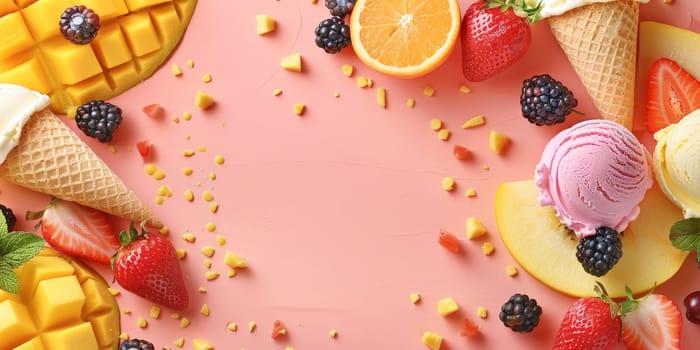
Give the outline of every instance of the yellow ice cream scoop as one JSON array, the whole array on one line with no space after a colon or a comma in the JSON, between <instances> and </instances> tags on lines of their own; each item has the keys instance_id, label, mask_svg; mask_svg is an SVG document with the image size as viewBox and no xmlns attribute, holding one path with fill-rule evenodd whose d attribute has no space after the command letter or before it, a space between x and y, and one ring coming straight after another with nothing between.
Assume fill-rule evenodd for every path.
<instances>
[{"instance_id":1,"label":"yellow ice cream scoop","mask_svg":"<svg viewBox=\"0 0 700 350\"><path fill-rule=\"evenodd\" d=\"M653 136L657 142L654 152L653 159L655 175L660 187L670 200L683 209L685 218L700 217L700 110L696 110L686 116L678 122L656 132Z\"/></svg>"},{"instance_id":2,"label":"yellow ice cream scoop","mask_svg":"<svg viewBox=\"0 0 700 350\"><path fill-rule=\"evenodd\" d=\"M0 83L13 83L49 95L51 99L51 108L55 113L62 114L90 100L111 98L149 77L166 59L182 38L195 9L197 0L84 0L76 2L71 0L25 0L21 1L0 1ZM95 37L86 43L76 43L67 39L59 24L66 9L81 4L99 17L99 26ZM74 21L94 21L92 17L82 20L78 19Z\"/></svg>"},{"instance_id":3,"label":"yellow ice cream scoop","mask_svg":"<svg viewBox=\"0 0 700 350\"><path fill-rule=\"evenodd\" d=\"M120 323L118 306L106 283L99 274L87 266L50 248L44 248L39 254L15 270L19 281L19 293L15 294L0 291L0 329L2 349L53 349L57 350L80 349L93 349L98 350L117 349L119 344Z\"/></svg>"}]
</instances>

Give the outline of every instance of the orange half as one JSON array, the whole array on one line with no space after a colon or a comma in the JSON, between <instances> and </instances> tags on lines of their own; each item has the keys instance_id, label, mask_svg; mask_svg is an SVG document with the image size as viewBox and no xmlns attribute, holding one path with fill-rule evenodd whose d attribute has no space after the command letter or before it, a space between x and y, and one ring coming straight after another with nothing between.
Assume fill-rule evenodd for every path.
<instances>
[{"instance_id":1,"label":"orange half","mask_svg":"<svg viewBox=\"0 0 700 350\"><path fill-rule=\"evenodd\" d=\"M428 73L443 63L452 52L458 38L461 14L457 0L358 0L353 9L350 21L351 42L356 55L368 66L382 73L404 78L414 78Z\"/></svg>"}]
</instances>

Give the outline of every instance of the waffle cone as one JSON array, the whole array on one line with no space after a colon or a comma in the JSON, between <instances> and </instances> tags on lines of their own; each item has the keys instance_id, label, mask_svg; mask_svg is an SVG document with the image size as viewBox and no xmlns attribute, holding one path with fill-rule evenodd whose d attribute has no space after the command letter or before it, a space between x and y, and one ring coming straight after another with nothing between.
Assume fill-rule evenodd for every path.
<instances>
[{"instance_id":1,"label":"waffle cone","mask_svg":"<svg viewBox=\"0 0 700 350\"><path fill-rule=\"evenodd\" d=\"M633 121L635 77L639 15L639 5L637 1L620 0L587 5L550 18L549 23L552 32L559 43L603 118L617 122L631 130Z\"/></svg>"},{"instance_id":2,"label":"waffle cone","mask_svg":"<svg viewBox=\"0 0 700 350\"><path fill-rule=\"evenodd\" d=\"M120 178L110 170L104 162L70 129L47 108L33 114L24 126L18 144L8 155L6 159L0 166L0 177L10 182L32 190L86 206L114 215L158 227L163 226L154 218L150 209L138 199L135 193L129 190Z\"/></svg>"}]
</instances>

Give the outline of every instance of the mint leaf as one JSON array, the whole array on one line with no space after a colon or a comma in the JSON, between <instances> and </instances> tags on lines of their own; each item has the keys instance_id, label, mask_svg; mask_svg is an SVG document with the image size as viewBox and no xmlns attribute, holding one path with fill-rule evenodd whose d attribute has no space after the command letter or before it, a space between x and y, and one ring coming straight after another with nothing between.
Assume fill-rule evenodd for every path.
<instances>
[{"instance_id":1,"label":"mint leaf","mask_svg":"<svg viewBox=\"0 0 700 350\"><path fill-rule=\"evenodd\" d=\"M16 294L18 293L19 283L18 278L16 274L13 269L8 266L4 261L0 261L0 289L9 293Z\"/></svg>"},{"instance_id":2,"label":"mint leaf","mask_svg":"<svg viewBox=\"0 0 700 350\"><path fill-rule=\"evenodd\" d=\"M1 214L0 215L0 236L5 234L8 232L8 228L6 222L5 216Z\"/></svg>"},{"instance_id":3,"label":"mint leaf","mask_svg":"<svg viewBox=\"0 0 700 350\"><path fill-rule=\"evenodd\" d=\"M700 218L690 218L688 219L680 220L672 225L670 229L670 234L669 236L672 243L676 248L687 251L694 251L700 248Z\"/></svg>"},{"instance_id":4,"label":"mint leaf","mask_svg":"<svg viewBox=\"0 0 700 350\"><path fill-rule=\"evenodd\" d=\"M0 241L0 261L10 267L10 269L15 269L37 255L44 245L44 240L40 237L28 232L13 232L3 235Z\"/></svg>"}]
</instances>

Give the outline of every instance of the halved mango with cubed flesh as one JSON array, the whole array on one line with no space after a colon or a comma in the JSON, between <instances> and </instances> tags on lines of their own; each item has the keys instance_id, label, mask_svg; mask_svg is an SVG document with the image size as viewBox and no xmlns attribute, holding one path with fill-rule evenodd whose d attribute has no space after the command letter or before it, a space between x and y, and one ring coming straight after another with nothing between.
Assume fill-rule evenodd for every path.
<instances>
[{"instance_id":1,"label":"halved mango with cubed flesh","mask_svg":"<svg viewBox=\"0 0 700 350\"><path fill-rule=\"evenodd\" d=\"M62 350L75 349L78 343L80 348L100 350L114 349L118 348L120 329L119 310L115 299L108 290L108 285L99 274L87 266L50 248L44 248L40 254L16 270L19 280L20 289L17 295L0 291L0 331L3 349L41 350L45 349Z\"/></svg>"},{"instance_id":2,"label":"halved mango with cubed flesh","mask_svg":"<svg viewBox=\"0 0 700 350\"><path fill-rule=\"evenodd\" d=\"M80 3L93 10L100 18L100 27L97 37L87 45L77 45L62 37L58 24L60 16L65 9L76 4L66 0L38 0L34 1L15 1L16 5L5 6L6 1L0 1L0 83L10 83L20 85L49 95L51 99L51 108L55 113L62 114L90 100L111 98L149 77L163 63L180 41L194 12L197 0L84 0Z\"/></svg>"},{"instance_id":3,"label":"halved mango with cubed flesh","mask_svg":"<svg viewBox=\"0 0 700 350\"><path fill-rule=\"evenodd\" d=\"M556 290L572 296L590 296L595 294L593 288L596 281L602 281L611 297L624 297L626 285L636 294L647 291L671 278L681 267L688 253L673 247L669 239L669 228L676 221L682 219L681 211L667 199L656 184L647 192L640 206L641 211L638 218L629 225L622 235L622 245L623 255L619 262L604 277L596 277L585 272L575 256L578 240L574 238L556 216L554 208L550 206L540 206L537 201L538 191L532 179L518 182L509 182L501 184L497 190L495 202L496 221L500 236L511 255L523 268L539 281Z\"/></svg>"}]
</instances>

